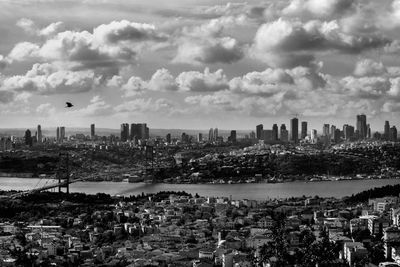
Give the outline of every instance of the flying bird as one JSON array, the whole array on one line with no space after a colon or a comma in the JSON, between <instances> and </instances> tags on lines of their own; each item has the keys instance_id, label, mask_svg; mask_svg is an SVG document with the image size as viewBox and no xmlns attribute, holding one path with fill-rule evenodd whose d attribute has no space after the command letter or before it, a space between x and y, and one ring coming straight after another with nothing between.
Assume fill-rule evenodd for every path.
<instances>
[{"instance_id":1,"label":"flying bird","mask_svg":"<svg viewBox=\"0 0 400 267\"><path fill-rule=\"evenodd\" d=\"M72 103L68 102L66 102L66 106L64 107L69 108L70 108L74 106Z\"/></svg>"}]
</instances>

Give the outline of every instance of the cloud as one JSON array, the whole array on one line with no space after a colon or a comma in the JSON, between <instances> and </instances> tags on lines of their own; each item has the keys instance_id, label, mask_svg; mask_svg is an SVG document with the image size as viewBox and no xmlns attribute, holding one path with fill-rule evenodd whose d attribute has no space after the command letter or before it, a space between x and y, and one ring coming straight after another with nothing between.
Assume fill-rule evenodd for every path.
<instances>
[{"instance_id":1,"label":"cloud","mask_svg":"<svg viewBox=\"0 0 400 267\"><path fill-rule=\"evenodd\" d=\"M45 104L40 104L36 109L36 113L38 113L40 115L45 116L47 117L55 114L56 112L56 108L50 103L43 103Z\"/></svg>"},{"instance_id":2,"label":"cloud","mask_svg":"<svg viewBox=\"0 0 400 267\"><path fill-rule=\"evenodd\" d=\"M384 112L400 112L400 103L396 102L394 102L390 101L392 102L387 102L383 104L381 111Z\"/></svg>"},{"instance_id":3,"label":"cloud","mask_svg":"<svg viewBox=\"0 0 400 267\"><path fill-rule=\"evenodd\" d=\"M382 62L376 62L370 59L365 59L357 62L356 65L354 72L354 75L359 76L379 76L384 74L388 72L387 71Z\"/></svg>"},{"instance_id":4,"label":"cloud","mask_svg":"<svg viewBox=\"0 0 400 267\"><path fill-rule=\"evenodd\" d=\"M222 69L220 69L214 72L210 72L210 71L207 67L203 73L195 71L182 72L176 79L177 82L181 90L185 91L198 92L203 92L218 91L226 89L229 87L227 78Z\"/></svg>"},{"instance_id":5,"label":"cloud","mask_svg":"<svg viewBox=\"0 0 400 267\"><path fill-rule=\"evenodd\" d=\"M61 23L54 23L41 30L39 34L44 35L47 39L41 44L36 44L28 42L22 42L17 44L12 50L9 55L10 60L22 61L36 59L47 62L65 62L65 67L71 69L108 69L115 74L115 69L121 65L131 64L136 62L138 54L144 49L151 49L151 44L163 42L167 42L167 37L157 31L153 25L142 23L136 23L123 20L121 21L113 21L108 24L103 24L93 29L93 33L86 31L71 31L69 30L56 33L60 27ZM25 21L24 25L28 24Z\"/></svg>"},{"instance_id":6,"label":"cloud","mask_svg":"<svg viewBox=\"0 0 400 267\"><path fill-rule=\"evenodd\" d=\"M8 64L9 63L7 59L2 55L0 55L0 70L4 69Z\"/></svg>"},{"instance_id":7,"label":"cloud","mask_svg":"<svg viewBox=\"0 0 400 267\"><path fill-rule=\"evenodd\" d=\"M281 18L275 21L264 24L259 28L255 36L250 52L254 57L259 59L274 67L282 67L311 66L315 60L315 53L332 50L344 53L356 54L368 49L382 47L389 42L386 38L376 35L352 35L344 33L341 29L337 21L323 22L318 20L314 20L303 23L299 21L286 20Z\"/></svg>"},{"instance_id":8,"label":"cloud","mask_svg":"<svg viewBox=\"0 0 400 267\"><path fill-rule=\"evenodd\" d=\"M288 6L282 10L283 15L296 16L310 16L318 18L325 18L334 16L339 15L343 16L346 13L350 12L354 8L355 0L292 0Z\"/></svg>"},{"instance_id":9,"label":"cloud","mask_svg":"<svg viewBox=\"0 0 400 267\"><path fill-rule=\"evenodd\" d=\"M15 99L15 95L14 92L3 90L2 91L0 87L0 104L6 104L11 102Z\"/></svg>"},{"instance_id":10,"label":"cloud","mask_svg":"<svg viewBox=\"0 0 400 267\"><path fill-rule=\"evenodd\" d=\"M3 81L1 88L12 91L36 93L45 95L54 94L61 94L80 93L90 91L96 84L98 80L96 78L93 71L90 70L78 71L58 70L54 65L48 64L34 64L31 70L24 75L18 75L6 77Z\"/></svg>"},{"instance_id":11,"label":"cloud","mask_svg":"<svg viewBox=\"0 0 400 267\"><path fill-rule=\"evenodd\" d=\"M62 31L64 28L64 23L60 21L52 23L45 27L41 29L37 26L33 20L25 18L22 18L17 21L16 25L21 28L26 32L33 35L44 36L44 37L53 35L58 32Z\"/></svg>"},{"instance_id":12,"label":"cloud","mask_svg":"<svg viewBox=\"0 0 400 267\"><path fill-rule=\"evenodd\" d=\"M176 63L184 63L196 65L203 64L209 64L222 63L229 64L238 61L244 57L244 52L243 48L235 38L223 35L224 28L231 24L236 25L241 23L234 18L229 17L227 18L215 19L205 24L194 27L187 27L183 29L181 37L177 41L178 46L177 53L173 61Z\"/></svg>"},{"instance_id":13,"label":"cloud","mask_svg":"<svg viewBox=\"0 0 400 267\"><path fill-rule=\"evenodd\" d=\"M155 100L155 101L151 98L138 98L133 100L124 102L113 109L117 112L123 113L125 112L130 113L153 112L163 112L163 114L169 114L173 112L175 108L175 105L170 101L166 99L162 98Z\"/></svg>"},{"instance_id":14,"label":"cloud","mask_svg":"<svg viewBox=\"0 0 400 267\"><path fill-rule=\"evenodd\" d=\"M349 76L341 79L341 83L346 93L352 96L363 98L377 99L382 97L386 95L389 90L391 86L390 82L387 78L383 77L355 77Z\"/></svg>"},{"instance_id":15,"label":"cloud","mask_svg":"<svg viewBox=\"0 0 400 267\"><path fill-rule=\"evenodd\" d=\"M114 113L114 109L110 104L106 103L104 99L101 96L97 95L90 100L90 104L86 107L82 109L68 112L71 114L82 116L108 116L113 114Z\"/></svg>"}]
</instances>

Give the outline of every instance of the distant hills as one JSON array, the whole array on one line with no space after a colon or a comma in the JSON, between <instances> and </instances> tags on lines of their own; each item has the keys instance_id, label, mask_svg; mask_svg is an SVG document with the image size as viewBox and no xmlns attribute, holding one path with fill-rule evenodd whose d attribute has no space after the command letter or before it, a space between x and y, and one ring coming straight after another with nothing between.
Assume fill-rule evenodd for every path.
<instances>
[{"instance_id":1,"label":"distant hills","mask_svg":"<svg viewBox=\"0 0 400 267\"><path fill-rule=\"evenodd\" d=\"M190 135L195 136L199 133L202 133L204 137L207 137L209 129L201 129L197 130L189 129L154 129L150 128L150 136L153 137L159 136L164 137L169 133L170 133L172 137L180 137L184 133ZM0 136L12 136L23 137L26 130L22 128L0 128ZM80 127L66 127L66 136L81 134L90 135L90 128ZM112 134L119 136L120 134L120 129L102 128L96 128L96 135L101 136L108 136ZM42 135L50 137L56 137L56 127L53 128L42 128ZM244 136L255 130L237 130L237 135L239 138ZM218 131L220 136L226 137L230 135L230 130L219 129ZM33 136L37 130L36 128L29 128Z\"/></svg>"}]
</instances>

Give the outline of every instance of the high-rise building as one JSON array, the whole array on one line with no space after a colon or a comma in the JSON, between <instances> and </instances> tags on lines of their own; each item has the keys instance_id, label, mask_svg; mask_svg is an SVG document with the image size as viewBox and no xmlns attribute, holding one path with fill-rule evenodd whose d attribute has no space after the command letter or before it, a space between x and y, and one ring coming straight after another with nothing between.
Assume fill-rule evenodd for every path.
<instances>
[{"instance_id":1,"label":"high-rise building","mask_svg":"<svg viewBox=\"0 0 400 267\"><path fill-rule=\"evenodd\" d=\"M188 143L189 141L189 135L187 135L184 131L181 136L181 141L184 143Z\"/></svg>"},{"instance_id":2,"label":"high-rise building","mask_svg":"<svg viewBox=\"0 0 400 267\"><path fill-rule=\"evenodd\" d=\"M56 132L56 141L59 142L60 142L60 129L61 128L57 127Z\"/></svg>"},{"instance_id":3,"label":"high-rise building","mask_svg":"<svg viewBox=\"0 0 400 267\"><path fill-rule=\"evenodd\" d=\"M218 128L215 128L214 131L213 137L215 141L218 141L218 135L219 137L218 132Z\"/></svg>"},{"instance_id":4,"label":"high-rise building","mask_svg":"<svg viewBox=\"0 0 400 267\"><path fill-rule=\"evenodd\" d=\"M32 146L33 142L32 135L31 136L31 132L28 128L25 132L24 141L25 139L25 145L30 146Z\"/></svg>"},{"instance_id":5,"label":"high-rise building","mask_svg":"<svg viewBox=\"0 0 400 267\"><path fill-rule=\"evenodd\" d=\"M318 138L317 134L317 130L316 129L312 129L311 132L311 141L313 144L317 143Z\"/></svg>"},{"instance_id":6,"label":"high-rise building","mask_svg":"<svg viewBox=\"0 0 400 267\"><path fill-rule=\"evenodd\" d=\"M341 132L340 129L335 129L334 133L333 134L333 138L335 142L335 143L339 143L340 141L341 136Z\"/></svg>"},{"instance_id":7,"label":"high-rise building","mask_svg":"<svg viewBox=\"0 0 400 267\"><path fill-rule=\"evenodd\" d=\"M263 125L261 124L259 125L257 125L256 128L256 138L259 140L261 140L261 137L263 129Z\"/></svg>"},{"instance_id":8,"label":"high-rise building","mask_svg":"<svg viewBox=\"0 0 400 267\"><path fill-rule=\"evenodd\" d=\"M396 126L392 126L390 129L390 133L389 136L390 134L389 138L390 136L390 141L397 141L397 130Z\"/></svg>"},{"instance_id":9,"label":"high-rise building","mask_svg":"<svg viewBox=\"0 0 400 267\"><path fill-rule=\"evenodd\" d=\"M249 138L253 140L256 139L256 133L253 131L249 134Z\"/></svg>"},{"instance_id":10,"label":"high-rise building","mask_svg":"<svg viewBox=\"0 0 400 267\"><path fill-rule=\"evenodd\" d=\"M132 125L131 123L130 135L130 139L133 140L142 140L149 139L149 128L148 128L146 123L133 123Z\"/></svg>"},{"instance_id":11,"label":"high-rise building","mask_svg":"<svg viewBox=\"0 0 400 267\"><path fill-rule=\"evenodd\" d=\"M331 125L330 130L330 137L331 139L335 139L334 136L336 130L336 126L335 125Z\"/></svg>"},{"instance_id":12,"label":"high-rise building","mask_svg":"<svg viewBox=\"0 0 400 267\"><path fill-rule=\"evenodd\" d=\"M308 126L306 121L303 121L301 124L301 139L304 139L307 135L308 130L307 127Z\"/></svg>"},{"instance_id":13,"label":"high-rise building","mask_svg":"<svg viewBox=\"0 0 400 267\"><path fill-rule=\"evenodd\" d=\"M272 130L273 134L273 141L278 141L279 137L278 136L278 130L279 132L278 126L277 124L273 124Z\"/></svg>"},{"instance_id":14,"label":"high-rise building","mask_svg":"<svg viewBox=\"0 0 400 267\"><path fill-rule=\"evenodd\" d=\"M324 124L323 127L322 132L322 136L330 136L330 125L328 124Z\"/></svg>"},{"instance_id":15,"label":"high-rise building","mask_svg":"<svg viewBox=\"0 0 400 267\"><path fill-rule=\"evenodd\" d=\"M95 124L91 124L90 129L90 136L91 140L94 140L95 138Z\"/></svg>"},{"instance_id":16,"label":"high-rise building","mask_svg":"<svg viewBox=\"0 0 400 267\"><path fill-rule=\"evenodd\" d=\"M385 121L384 130L384 138L385 140L389 140L390 130L390 126L389 121Z\"/></svg>"},{"instance_id":17,"label":"high-rise building","mask_svg":"<svg viewBox=\"0 0 400 267\"><path fill-rule=\"evenodd\" d=\"M213 142L214 140L214 132L213 128L210 128L208 138L209 142Z\"/></svg>"},{"instance_id":18,"label":"high-rise building","mask_svg":"<svg viewBox=\"0 0 400 267\"><path fill-rule=\"evenodd\" d=\"M265 143L270 143L274 141L274 135L273 130L263 130L262 133L261 139L264 140Z\"/></svg>"},{"instance_id":19,"label":"high-rise building","mask_svg":"<svg viewBox=\"0 0 400 267\"><path fill-rule=\"evenodd\" d=\"M366 139L367 135L367 126L366 115L362 114L361 115L357 115L357 121L356 130L358 131L359 137L357 138L362 139Z\"/></svg>"},{"instance_id":20,"label":"high-rise building","mask_svg":"<svg viewBox=\"0 0 400 267\"><path fill-rule=\"evenodd\" d=\"M346 140L351 140L354 136L355 134L354 127L347 124L346 123L343 127L343 132L345 141Z\"/></svg>"},{"instance_id":21,"label":"high-rise building","mask_svg":"<svg viewBox=\"0 0 400 267\"><path fill-rule=\"evenodd\" d=\"M282 133L283 131L287 131L286 126L285 124L281 124L280 129L280 134L279 138L282 142L283 141L282 138Z\"/></svg>"},{"instance_id":22,"label":"high-rise building","mask_svg":"<svg viewBox=\"0 0 400 267\"><path fill-rule=\"evenodd\" d=\"M237 140L237 135L236 130L232 130L228 139L228 141L235 143Z\"/></svg>"},{"instance_id":23,"label":"high-rise building","mask_svg":"<svg viewBox=\"0 0 400 267\"><path fill-rule=\"evenodd\" d=\"M128 140L129 136L129 124L127 123L123 123L122 125L121 123L120 135L120 139L122 142L126 142Z\"/></svg>"},{"instance_id":24,"label":"high-rise building","mask_svg":"<svg viewBox=\"0 0 400 267\"><path fill-rule=\"evenodd\" d=\"M289 133L286 128L282 128L281 126L280 133L280 141L286 143L289 141Z\"/></svg>"},{"instance_id":25,"label":"high-rise building","mask_svg":"<svg viewBox=\"0 0 400 267\"><path fill-rule=\"evenodd\" d=\"M60 142L63 142L65 138L65 128L66 127L62 126L60 128Z\"/></svg>"},{"instance_id":26,"label":"high-rise building","mask_svg":"<svg viewBox=\"0 0 400 267\"><path fill-rule=\"evenodd\" d=\"M203 134L202 133L198 133L198 139L197 137L198 142L202 142L203 140Z\"/></svg>"},{"instance_id":27,"label":"high-rise building","mask_svg":"<svg viewBox=\"0 0 400 267\"><path fill-rule=\"evenodd\" d=\"M38 125L37 128L37 141L38 143L42 143L43 139L42 138L42 134L41 125Z\"/></svg>"},{"instance_id":28,"label":"high-rise building","mask_svg":"<svg viewBox=\"0 0 400 267\"><path fill-rule=\"evenodd\" d=\"M367 124L367 138L370 139L371 137L371 131L370 124Z\"/></svg>"},{"instance_id":29,"label":"high-rise building","mask_svg":"<svg viewBox=\"0 0 400 267\"><path fill-rule=\"evenodd\" d=\"M166 136L166 141L169 145L171 142L171 135L169 132Z\"/></svg>"},{"instance_id":30,"label":"high-rise building","mask_svg":"<svg viewBox=\"0 0 400 267\"><path fill-rule=\"evenodd\" d=\"M298 119L296 118L292 118L290 124L290 129L291 141L297 144L299 139L298 138L298 133L299 135L298 128Z\"/></svg>"}]
</instances>

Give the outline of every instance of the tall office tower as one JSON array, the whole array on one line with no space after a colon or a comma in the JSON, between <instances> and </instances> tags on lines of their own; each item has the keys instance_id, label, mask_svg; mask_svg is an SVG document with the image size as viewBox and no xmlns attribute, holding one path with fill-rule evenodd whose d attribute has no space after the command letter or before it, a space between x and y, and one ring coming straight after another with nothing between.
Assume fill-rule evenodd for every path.
<instances>
[{"instance_id":1,"label":"tall office tower","mask_svg":"<svg viewBox=\"0 0 400 267\"><path fill-rule=\"evenodd\" d=\"M274 141L278 141L279 137L279 129L277 124L273 124L272 131L273 137L272 135L272 140Z\"/></svg>"},{"instance_id":2,"label":"tall office tower","mask_svg":"<svg viewBox=\"0 0 400 267\"><path fill-rule=\"evenodd\" d=\"M63 126L61 127L60 128L60 142L63 142L65 138L65 127Z\"/></svg>"},{"instance_id":3,"label":"tall office tower","mask_svg":"<svg viewBox=\"0 0 400 267\"><path fill-rule=\"evenodd\" d=\"M56 132L56 141L59 142L60 140L60 129L61 128L57 127Z\"/></svg>"},{"instance_id":4,"label":"tall office tower","mask_svg":"<svg viewBox=\"0 0 400 267\"><path fill-rule=\"evenodd\" d=\"M184 143L188 143L189 141L189 134L188 136L185 132L183 133L182 133L181 137L181 141Z\"/></svg>"},{"instance_id":5,"label":"tall office tower","mask_svg":"<svg viewBox=\"0 0 400 267\"><path fill-rule=\"evenodd\" d=\"M330 134L330 125L328 124L324 124L323 127L322 132L322 136L329 136Z\"/></svg>"},{"instance_id":6,"label":"tall office tower","mask_svg":"<svg viewBox=\"0 0 400 267\"><path fill-rule=\"evenodd\" d=\"M203 134L202 133L198 133L198 139L197 137L198 141L198 142L202 142L203 140Z\"/></svg>"},{"instance_id":7,"label":"tall office tower","mask_svg":"<svg viewBox=\"0 0 400 267\"><path fill-rule=\"evenodd\" d=\"M215 128L214 131L213 137L215 141L218 141L218 128Z\"/></svg>"},{"instance_id":8,"label":"tall office tower","mask_svg":"<svg viewBox=\"0 0 400 267\"><path fill-rule=\"evenodd\" d=\"M298 138L299 131L298 126L298 119L296 118L292 118L290 122L290 133L291 137L290 140L296 144L297 144L299 139Z\"/></svg>"},{"instance_id":9,"label":"tall office tower","mask_svg":"<svg viewBox=\"0 0 400 267\"><path fill-rule=\"evenodd\" d=\"M335 125L331 125L330 130L330 138L333 139L334 139L335 129L336 131L336 126Z\"/></svg>"},{"instance_id":10,"label":"tall office tower","mask_svg":"<svg viewBox=\"0 0 400 267\"><path fill-rule=\"evenodd\" d=\"M306 121L303 121L301 124L301 139L304 139L307 135L308 130L307 127L308 126Z\"/></svg>"},{"instance_id":11,"label":"tall office tower","mask_svg":"<svg viewBox=\"0 0 400 267\"><path fill-rule=\"evenodd\" d=\"M256 139L256 133L253 131L249 134L249 138L253 140Z\"/></svg>"},{"instance_id":12,"label":"tall office tower","mask_svg":"<svg viewBox=\"0 0 400 267\"><path fill-rule=\"evenodd\" d=\"M261 124L259 125L257 125L256 128L256 138L259 140L261 140L261 137L263 129L263 125Z\"/></svg>"},{"instance_id":13,"label":"tall office tower","mask_svg":"<svg viewBox=\"0 0 400 267\"><path fill-rule=\"evenodd\" d=\"M145 139L149 139L150 137L150 133L149 126L148 128L146 124L144 124L145 132L145 136L144 137Z\"/></svg>"},{"instance_id":14,"label":"tall office tower","mask_svg":"<svg viewBox=\"0 0 400 267\"><path fill-rule=\"evenodd\" d=\"M311 132L311 141L313 144L317 143L317 138L318 138L317 134L317 130L315 129L314 128Z\"/></svg>"},{"instance_id":15,"label":"tall office tower","mask_svg":"<svg viewBox=\"0 0 400 267\"><path fill-rule=\"evenodd\" d=\"M367 128L366 115L362 114L361 115L357 115L357 123L356 128L359 134L359 139L365 139L367 136Z\"/></svg>"},{"instance_id":16,"label":"tall office tower","mask_svg":"<svg viewBox=\"0 0 400 267\"><path fill-rule=\"evenodd\" d=\"M229 141L235 143L237 140L237 134L236 130L232 130L230 134L228 142Z\"/></svg>"},{"instance_id":17,"label":"tall office tower","mask_svg":"<svg viewBox=\"0 0 400 267\"><path fill-rule=\"evenodd\" d=\"M349 140L353 138L355 133L354 132L354 127L347 124L346 123L343 127L344 138L345 140Z\"/></svg>"},{"instance_id":18,"label":"tall office tower","mask_svg":"<svg viewBox=\"0 0 400 267\"><path fill-rule=\"evenodd\" d=\"M25 132L25 136L24 137L25 141L25 145L32 146L33 142L31 132L28 128Z\"/></svg>"},{"instance_id":19,"label":"tall office tower","mask_svg":"<svg viewBox=\"0 0 400 267\"><path fill-rule=\"evenodd\" d=\"M389 133L390 137L390 141L397 141L397 137L398 133L397 135L397 130L396 126L392 126L390 129L390 135Z\"/></svg>"},{"instance_id":20,"label":"tall office tower","mask_svg":"<svg viewBox=\"0 0 400 267\"><path fill-rule=\"evenodd\" d=\"M121 123L120 135L120 139L122 142L126 142L128 140L129 132L129 124L127 123L123 123L122 125Z\"/></svg>"},{"instance_id":21,"label":"tall office tower","mask_svg":"<svg viewBox=\"0 0 400 267\"><path fill-rule=\"evenodd\" d=\"M91 130L90 133L91 140L94 140L95 138L95 124L91 124L90 129Z\"/></svg>"},{"instance_id":22,"label":"tall office tower","mask_svg":"<svg viewBox=\"0 0 400 267\"><path fill-rule=\"evenodd\" d=\"M213 142L214 140L214 132L213 128L210 128L208 138L209 142Z\"/></svg>"},{"instance_id":23,"label":"tall office tower","mask_svg":"<svg viewBox=\"0 0 400 267\"><path fill-rule=\"evenodd\" d=\"M269 143L273 142L273 139L274 135L273 130L263 130L262 133L261 139L264 140L265 143Z\"/></svg>"},{"instance_id":24,"label":"tall office tower","mask_svg":"<svg viewBox=\"0 0 400 267\"><path fill-rule=\"evenodd\" d=\"M286 129L285 127L283 130L281 126L280 135L280 141L283 142L287 143L289 140L289 133Z\"/></svg>"},{"instance_id":25,"label":"tall office tower","mask_svg":"<svg viewBox=\"0 0 400 267\"><path fill-rule=\"evenodd\" d=\"M371 131L370 124L367 124L367 138L370 139L371 137Z\"/></svg>"},{"instance_id":26,"label":"tall office tower","mask_svg":"<svg viewBox=\"0 0 400 267\"><path fill-rule=\"evenodd\" d=\"M389 121L385 121L384 130L384 138L385 140L389 140L390 130L390 126Z\"/></svg>"},{"instance_id":27,"label":"tall office tower","mask_svg":"<svg viewBox=\"0 0 400 267\"><path fill-rule=\"evenodd\" d=\"M169 145L171 142L171 135L169 132L166 136L166 141Z\"/></svg>"},{"instance_id":28,"label":"tall office tower","mask_svg":"<svg viewBox=\"0 0 400 267\"><path fill-rule=\"evenodd\" d=\"M43 139L42 138L42 134L41 125L38 125L37 128L37 141L38 143L42 143Z\"/></svg>"},{"instance_id":29,"label":"tall office tower","mask_svg":"<svg viewBox=\"0 0 400 267\"><path fill-rule=\"evenodd\" d=\"M341 136L341 132L340 129L335 129L333 136L333 138L335 142L335 143L339 143L340 141Z\"/></svg>"},{"instance_id":30,"label":"tall office tower","mask_svg":"<svg viewBox=\"0 0 400 267\"><path fill-rule=\"evenodd\" d=\"M282 142L283 141L282 138L282 131L286 130L284 131L288 130L286 129L286 125L285 124L281 124L280 129L280 136L279 138Z\"/></svg>"}]
</instances>

